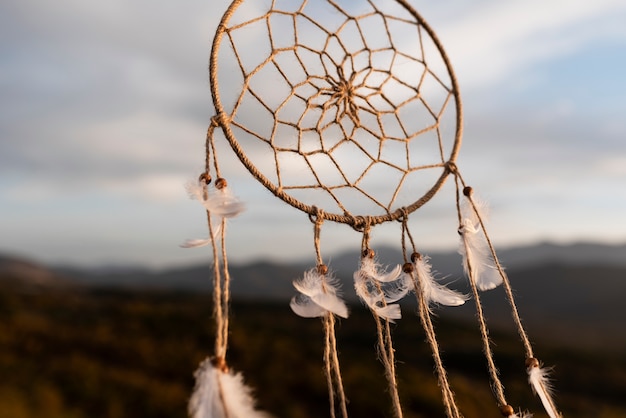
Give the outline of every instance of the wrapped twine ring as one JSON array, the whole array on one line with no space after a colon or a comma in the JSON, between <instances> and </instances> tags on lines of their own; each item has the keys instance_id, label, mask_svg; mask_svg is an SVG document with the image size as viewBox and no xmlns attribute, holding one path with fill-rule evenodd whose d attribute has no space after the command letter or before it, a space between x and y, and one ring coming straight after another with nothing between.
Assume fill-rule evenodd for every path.
<instances>
[{"instance_id":1,"label":"wrapped twine ring","mask_svg":"<svg viewBox=\"0 0 626 418\"><path fill-rule=\"evenodd\" d=\"M210 81L217 122L238 157L255 178L279 198L310 215L355 226L365 218L372 225L399 219L416 210L432 198L453 171L462 136L462 107L457 81L447 56L433 30L405 0L234 0L224 15L215 35L210 60Z\"/></svg>"}]
</instances>

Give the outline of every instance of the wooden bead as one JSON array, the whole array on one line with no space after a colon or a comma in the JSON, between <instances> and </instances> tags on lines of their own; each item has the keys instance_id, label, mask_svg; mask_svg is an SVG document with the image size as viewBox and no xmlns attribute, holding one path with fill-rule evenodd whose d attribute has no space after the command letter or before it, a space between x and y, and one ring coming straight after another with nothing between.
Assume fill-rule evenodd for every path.
<instances>
[{"instance_id":1,"label":"wooden bead","mask_svg":"<svg viewBox=\"0 0 626 418\"><path fill-rule=\"evenodd\" d=\"M414 267L412 263L405 263L402 268L403 272L408 273L412 273L414 269Z\"/></svg>"},{"instance_id":2,"label":"wooden bead","mask_svg":"<svg viewBox=\"0 0 626 418\"><path fill-rule=\"evenodd\" d=\"M418 252L414 252L411 256L411 259L413 263L415 263L420 260L422 259L422 255Z\"/></svg>"},{"instance_id":3,"label":"wooden bead","mask_svg":"<svg viewBox=\"0 0 626 418\"><path fill-rule=\"evenodd\" d=\"M504 405L500 407L500 411L503 417L508 417L515 414L513 407L509 405Z\"/></svg>"},{"instance_id":4,"label":"wooden bead","mask_svg":"<svg viewBox=\"0 0 626 418\"><path fill-rule=\"evenodd\" d=\"M371 249L367 248L366 249L362 251L362 257L365 258L374 258L375 256L375 251Z\"/></svg>"},{"instance_id":5,"label":"wooden bead","mask_svg":"<svg viewBox=\"0 0 626 418\"><path fill-rule=\"evenodd\" d=\"M226 179L222 178L217 178L215 182L215 187L220 190L227 186L227 182Z\"/></svg>"},{"instance_id":6,"label":"wooden bead","mask_svg":"<svg viewBox=\"0 0 626 418\"><path fill-rule=\"evenodd\" d=\"M206 184L210 184L210 183L212 179L209 173L205 172L200 175L198 180L202 182L202 181Z\"/></svg>"},{"instance_id":7,"label":"wooden bead","mask_svg":"<svg viewBox=\"0 0 626 418\"><path fill-rule=\"evenodd\" d=\"M328 266L324 264L321 264L317 266L317 272L322 275L326 275L328 272Z\"/></svg>"},{"instance_id":8,"label":"wooden bead","mask_svg":"<svg viewBox=\"0 0 626 418\"><path fill-rule=\"evenodd\" d=\"M229 371L228 365L227 367L226 360L222 357L215 357L211 359L211 361L212 365L216 368L225 373Z\"/></svg>"},{"instance_id":9,"label":"wooden bead","mask_svg":"<svg viewBox=\"0 0 626 418\"><path fill-rule=\"evenodd\" d=\"M463 190L463 195L467 197L470 197L472 195L473 191L472 187L468 186L465 186Z\"/></svg>"},{"instance_id":10,"label":"wooden bead","mask_svg":"<svg viewBox=\"0 0 626 418\"><path fill-rule=\"evenodd\" d=\"M536 367L540 367L540 365L538 359L534 358L527 358L525 362L526 368L528 369Z\"/></svg>"}]
</instances>

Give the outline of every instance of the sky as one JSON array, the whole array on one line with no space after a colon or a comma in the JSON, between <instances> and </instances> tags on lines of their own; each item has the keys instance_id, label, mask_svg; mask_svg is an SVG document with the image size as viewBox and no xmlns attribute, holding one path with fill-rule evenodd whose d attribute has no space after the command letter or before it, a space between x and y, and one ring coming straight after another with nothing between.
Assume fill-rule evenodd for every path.
<instances>
[{"instance_id":1,"label":"sky","mask_svg":"<svg viewBox=\"0 0 626 418\"><path fill-rule=\"evenodd\" d=\"M188 198L183 185L203 170L205 132L213 112L207 67L213 34L229 2L223 0L131 1L88 2L75 0L51 2L26 0L0 3L0 251L49 263L86 266L137 265L160 267L208 261L207 248L184 249L179 246L185 239L206 237L205 215L199 203ZM465 111L464 138L457 162L465 180L490 204L489 232L496 246L507 247L544 241L626 243L626 8L625 1L455 0L443 2L409 0L441 38L458 78ZM223 166L233 191L245 202L248 210L228 224L229 257L236 262L312 258L312 227L307 216L279 200L255 181L222 143ZM415 214L414 233L423 249L456 249L458 237L449 212L455 208L451 184ZM360 235L345 226L326 223L321 234L324 255L360 247ZM374 243L400 245L397 224L374 229Z\"/></svg>"}]
</instances>

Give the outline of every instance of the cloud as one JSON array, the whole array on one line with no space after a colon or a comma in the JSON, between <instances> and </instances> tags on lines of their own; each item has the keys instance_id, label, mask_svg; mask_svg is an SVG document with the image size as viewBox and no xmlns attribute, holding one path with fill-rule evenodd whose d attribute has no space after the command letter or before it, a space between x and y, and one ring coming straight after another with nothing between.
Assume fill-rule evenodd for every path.
<instances>
[{"instance_id":1,"label":"cloud","mask_svg":"<svg viewBox=\"0 0 626 418\"><path fill-rule=\"evenodd\" d=\"M186 0L169 4L142 0L89 3L70 0L59 3L32 0L0 3L0 204L5 218L0 225L27 252L37 238L30 231L37 229L48 238L37 242L37 251L43 253L50 234L45 215L54 208L54 223L68 222L79 242L95 236L92 250L68 244L67 251L79 250L73 258L131 257L123 236L111 237L103 224L121 222L114 232L122 234L133 223L132 251L145 261L158 252L163 260L191 255L168 255L172 245L188 237L175 232L180 221L182 230L193 230L193 203L187 202L182 185L186 179L196 177L204 162L204 137L213 110L207 69L213 33L229 1ZM466 139L459 160L465 176L494 199L494 203L513 224L522 206L528 214L527 231L518 231L520 239L545 235L574 237L576 230L573 226L565 233L541 219L586 205L585 194L623 210L626 198L618 196L618 183L624 179L626 127L620 118L626 110L618 94L600 103L590 101L594 94L581 90L603 84L602 92L623 87L620 71L583 74L576 69L587 59L593 59L600 69L609 55L621 55L626 45L626 4L622 0L426 2L414 5L438 33L457 72L466 107ZM236 159L221 134L218 133L220 160L237 194L255 201L240 223L254 238L247 238L233 228L233 238L252 253L270 255L272 248L252 248L267 238L266 224L289 224L290 242L298 239L294 225L310 230L306 216L276 200L253 179ZM435 232L450 202L444 198L434 200L420 211L425 220L421 228L441 247L456 240ZM327 245L334 248L349 243L342 233L332 233ZM304 255L311 244L305 240L289 246ZM155 224L169 225L163 235L151 230ZM598 227L598 237L604 231L619 233L617 228ZM562 80L549 91L545 86L552 81ZM610 42L615 51L597 47ZM104 217L99 223L92 223L92 216ZM541 198L533 209L529 200ZM137 237L150 237L149 245ZM63 230L50 228L59 237ZM558 63L560 73L550 71Z\"/></svg>"},{"instance_id":2,"label":"cloud","mask_svg":"<svg viewBox=\"0 0 626 418\"><path fill-rule=\"evenodd\" d=\"M608 0L589 2L583 0L546 2L539 0L504 2L483 1L473 4L473 8L463 15L447 21L438 28L464 87L469 89L486 88L490 85L508 82L515 82L515 78L522 76L539 63L573 53L591 43L617 38L626 39L623 20L626 15L626 4L618 0Z\"/></svg>"}]
</instances>

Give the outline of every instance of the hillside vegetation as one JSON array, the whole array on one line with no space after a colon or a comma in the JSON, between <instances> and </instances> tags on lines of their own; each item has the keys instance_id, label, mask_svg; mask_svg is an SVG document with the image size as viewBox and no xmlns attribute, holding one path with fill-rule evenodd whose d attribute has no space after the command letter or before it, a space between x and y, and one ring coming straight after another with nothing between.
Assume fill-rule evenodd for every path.
<instances>
[{"instance_id":1,"label":"hillside vegetation","mask_svg":"<svg viewBox=\"0 0 626 418\"><path fill-rule=\"evenodd\" d=\"M187 399L193 387L193 372L200 361L212 351L211 299L207 294L84 288L64 286L50 288L3 282L0 292L0 418L58 418L185 417ZM302 319L291 313L287 303L247 302L234 304L229 362L235 370L243 372L247 382L254 388L261 407L277 417L299 418L328 416L328 402L322 366L321 321ZM578 351L572 346L545 345L535 340L537 355L548 365L555 365L554 375L558 403L566 418L614 418L626 416L626 356L612 351ZM390 417L390 406L386 392L382 367L376 357L374 324L369 313L355 306L349 319L339 322L337 332L344 380L351 417ZM438 318L436 327L451 381L462 411L467 418L500 416L491 393L475 324ZM400 394L407 418L438 418L444 415L430 354L417 318L409 309L405 309L404 318L394 326L398 365ZM526 382L522 347L514 334L491 332L497 361L510 404L534 411L536 418L546 417Z\"/></svg>"}]
</instances>

